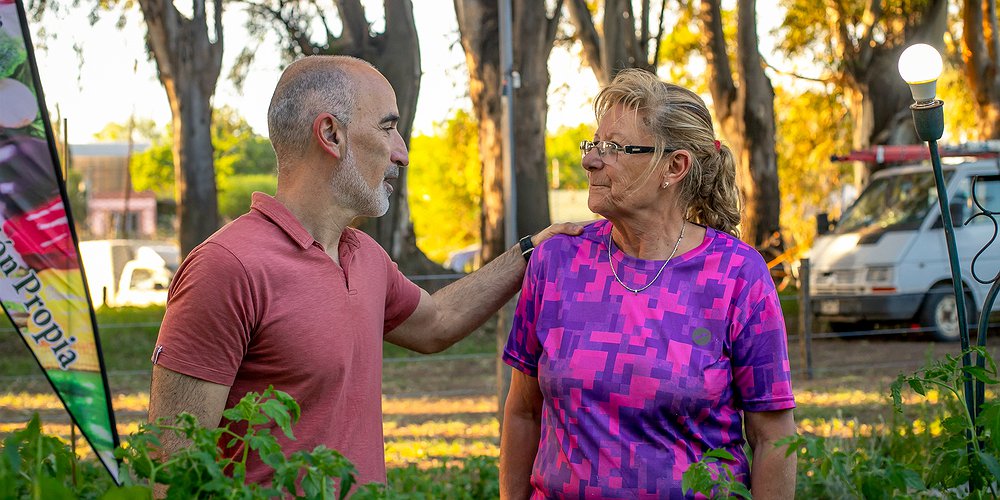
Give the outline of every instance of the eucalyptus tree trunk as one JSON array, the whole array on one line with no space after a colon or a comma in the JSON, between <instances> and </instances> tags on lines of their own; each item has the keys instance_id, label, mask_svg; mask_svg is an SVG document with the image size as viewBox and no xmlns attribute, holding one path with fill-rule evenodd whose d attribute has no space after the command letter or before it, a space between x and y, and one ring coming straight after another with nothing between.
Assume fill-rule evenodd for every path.
<instances>
[{"instance_id":1,"label":"eucalyptus tree trunk","mask_svg":"<svg viewBox=\"0 0 1000 500\"><path fill-rule=\"evenodd\" d=\"M650 24L653 6L649 0L643 0L640 4L639 16L634 16L632 0L604 0L603 5L603 19L599 31L589 9L587 0L568 0L567 9L570 20L576 30L575 38L581 42L585 59L593 71L601 87L609 84L616 74L624 68L639 68L655 72L657 65L657 55L659 44L663 37L663 26L662 22L664 2L660 3L660 25L654 36ZM651 44L655 41L655 49L651 51Z\"/></svg>"},{"instance_id":2,"label":"eucalyptus tree trunk","mask_svg":"<svg viewBox=\"0 0 1000 500\"><path fill-rule=\"evenodd\" d=\"M409 146L422 74L419 44L411 0L383 0L385 27L381 33L373 32L367 19L365 7L357 0L334 0L336 17L342 26L340 34L335 36L326 17L333 11L320 9L312 2L293 0L271 0L260 2L247 2L252 17L250 23L258 27L267 26L274 28L280 35L287 60L315 54L354 56L370 62L385 76L395 91L400 117L398 129L405 142ZM385 216L364 220L359 227L379 242L405 274L437 274L443 272L443 268L428 259L418 248L409 209L407 180L408 169L400 169L393 202ZM320 44L313 41L311 29L316 19L323 28ZM245 57L252 57L252 53L244 52Z\"/></svg>"},{"instance_id":3,"label":"eucalyptus tree trunk","mask_svg":"<svg viewBox=\"0 0 1000 500\"><path fill-rule=\"evenodd\" d=\"M505 249L504 225L505 219L503 192L503 172L501 126L501 77L499 37L499 13L496 1L482 0L455 0L454 4L470 79L469 89L475 116L479 129L479 152L482 165L482 203L480 229L483 263L500 255Z\"/></svg>"},{"instance_id":4,"label":"eucalyptus tree trunk","mask_svg":"<svg viewBox=\"0 0 1000 500\"><path fill-rule=\"evenodd\" d=\"M193 0L193 15L189 19L176 10L171 0L138 0L147 26L147 43L157 65L159 78L166 91L171 110L174 135L173 152L181 255L184 256L218 229L219 224L213 153L210 130L212 113L211 101L220 72L223 52L222 0L214 0L213 33L209 33L205 0Z\"/></svg>"},{"instance_id":5,"label":"eucalyptus tree trunk","mask_svg":"<svg viewBox=\"0 0 1000 500\"><path fill-rule=\"evenodd\" d=\"M534 0L513 0L513 33L514 67L521 75L521 88L515 91L514 135L518 222L518 231L522 234L536 232L549 224L548 198L544 141L549 77L547 63L554 39L561 5L560 0L551 18L546 14L545 3ZM455 9L470 79L470 95L479 128L479 145L483 181L481 219L482 261L487 262L505 251L505 209L503 195L503 168L501 126L501 80L499 26L499 8L496 0L455 0Z\"/></svg>"},{"instance_id":6,"label":"eucalyptus tree trunk","mask_svg":"<svg viewBox=\"0 0 1000 500\"><path fill-rule=\"evenodd\" d=\"M717 118L721 125L725 136L737 159L737 179L743 198L742 239L757 247L764 245L775 231L780 232L780 195L778 184L775 144L774 93L770 81L763 70L763 62L757 48L759 42L756 31L756 4L754 0L738 2L737 27L737 70L739 86L734 80L723 32L720 0L702 0L700 13L704 29L708 63L708 79Z\"/></svg>"},{"instance_id":7,"label":"eucalyptus tree trunk","mask_svg":"<svg viewBox=\"0 0 1000 500\"><path fill-rule=\"evenodd\" d=\"M514 35L513 53L514 69L520 73L521 87L515 90L514 140L517 199L517 222L518 236L537 233L551 223L548 199L548 183L545 141L548 106L547 99L550 80L548 61L555 39L561 2L557 2L554 15L550 18L547 14L544 2L533 0L514 1L513 31Z\"/></svg>"},{"instance_id":8,"label":"eucalyptus tree trunk","mask_svg":"<svg viewBox=\"0 0 1000 500\"><path fill-rule=\"evenodd\" d=\"M964 0L963 5L963 21L962 54L965 65L965 71L979 114L978 126L981 139L1000 139L1000 37L997 12L996 0Z\"/></svg>"}]
</instances>

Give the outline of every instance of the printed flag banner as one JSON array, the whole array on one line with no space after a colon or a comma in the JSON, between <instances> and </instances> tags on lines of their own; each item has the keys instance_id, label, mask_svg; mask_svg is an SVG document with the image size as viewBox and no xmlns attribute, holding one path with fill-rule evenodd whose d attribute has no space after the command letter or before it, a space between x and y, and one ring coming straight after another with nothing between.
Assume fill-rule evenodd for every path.
<instances>
[{"instance_id":1,"label":"printed flag banner","mask_svg":"<svg viewBox=\"0 0 1000 500\"><path fill-rule=\"evenodd\" d=\"M110 473L117 481L118 465L112 454L118 440L94 313L83 277L72 218L36 65L22 0L0 0L0 230L0 301L6 314L18 326L17 330L66 408L72 419Z\"/></svg>"}]
</instances>

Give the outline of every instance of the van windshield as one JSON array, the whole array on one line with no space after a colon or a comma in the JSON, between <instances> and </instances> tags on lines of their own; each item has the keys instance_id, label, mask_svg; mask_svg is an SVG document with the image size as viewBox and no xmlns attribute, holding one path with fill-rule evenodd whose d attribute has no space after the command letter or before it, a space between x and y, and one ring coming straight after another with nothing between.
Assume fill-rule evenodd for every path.
<instances>
[{"instance_id":1,"label":"van windshield","mask_svg":"<svg viewBox=\"0 0 1000 500\"><path fill-rule=\"evenodd\" d=\"M917 229L930 209L937 201L937 195L933 172L925 171L883 177L873 180L864 190L856 201L847 211L837 225L835 232L842 233ZM954 171L944 171L946 182Z\"/></svg>"}]
</instances>

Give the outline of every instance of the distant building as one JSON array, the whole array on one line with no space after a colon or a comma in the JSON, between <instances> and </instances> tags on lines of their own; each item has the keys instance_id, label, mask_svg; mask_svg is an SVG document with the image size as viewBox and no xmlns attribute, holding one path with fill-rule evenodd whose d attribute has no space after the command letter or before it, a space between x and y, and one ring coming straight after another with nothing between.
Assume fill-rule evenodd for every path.
<instances>
[{"instance_id":1,"label":"distant building","mask_svg":"<svg viewBox=\"0 0 1000 500\"><path fill-rule=\"evenodd\" d=\"M157 206L155 194L150 191L137 192L133 190L128 169L129 146L125 143L70 144L70 157L69 168L82 176L83 190L86 200L87 214L85 224L78 218L76 224L92 238L152 238L156 236L157 224ZM140 153L148 148L148 144L134 144L132 154Z\"/></svg>"}]
</instances>

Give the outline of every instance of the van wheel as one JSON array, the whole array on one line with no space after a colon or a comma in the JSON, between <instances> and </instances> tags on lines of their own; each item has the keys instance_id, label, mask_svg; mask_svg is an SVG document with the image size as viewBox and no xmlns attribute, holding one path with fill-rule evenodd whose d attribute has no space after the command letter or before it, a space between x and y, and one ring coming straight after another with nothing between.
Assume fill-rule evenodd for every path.
<instances>
[{"instance_id":1,"label":"van wheel","mask_svg":"<svg viewBox=\"0 0 1000 500\"><path fill-rule=\"evenodd\" d=\"M953 289L950 285L940 285L931 289L926 298L920 314L920 321L923 326L933 328L933 333L935 340L943 342L956 342L961 339L957 311L957 304L954 296ZM965 299L967 314L967 321L971 328L976 322L975 305L971 296L966 294Z\"/></svg>"}]
</instances>

